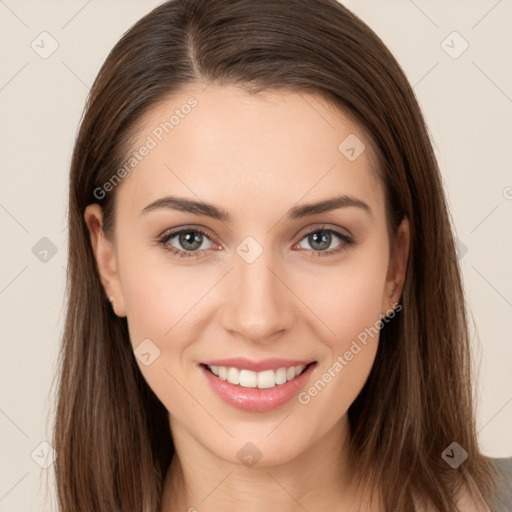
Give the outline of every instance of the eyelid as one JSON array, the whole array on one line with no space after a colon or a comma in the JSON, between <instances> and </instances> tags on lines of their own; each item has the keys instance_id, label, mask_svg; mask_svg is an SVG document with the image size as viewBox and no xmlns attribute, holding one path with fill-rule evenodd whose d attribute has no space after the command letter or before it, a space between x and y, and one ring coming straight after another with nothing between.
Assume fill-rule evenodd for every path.
<instances>
[{"instance_id":1,"label":"eyelid","mask_svg":"<svg viewBox=\"0 0 512 512\"><path fill-rule=\"evenodd\" d=\"M187 251L169 245L168 241L183 232L189 231L202 233L213 244L219 246L209 229L202 226L192 225L185 225L167 230L157 237L156 242L157 245L162 245L164 250L173 254L176 258L189 257L197 259L206 256L204 253L213 249L207 249L192 251ZM300 250L299 253L306 252L310 252L312 257L326 257L340 253L347 249L348 246L356 244L356 241L349 231L338 226L331 226L323 223L307 227L297 233L293 238L299 237L297 242L294 243L293 247L300 243L305 237L315 232L324 231L332 233L340 239L340 244L338 248L323 251L307 250Z\"/></svg>"},{"instance_id":2,"label":"eyelid","mask_svg":"<svg viewBox=\"0 0 512 512\"><path fill-rule=\"evenodd\" d=\"M185 224L174 228L168 228L163 231L157 238L161 238L167 236L179 233L183 231L196 231L201 232L206 235L210 238L216 238L212 231L205 227L200 225Z\"/></svg>"},{"instance_id":3,"label":"eyelid","mask_svg":"<svg viewBox=\"0 0 512 512\"><path fill-rule=\"evenodd\" d=\"M340 226L334 225L327 223L314 223L300 230L296 234L293 238L300 237L300 240L305 236L317 231L325 230L328 231L332 231L348 238L355 239L351 232L347 229Z\"/></svg>"},{"instance_id":4,"label":"eyelid","mask_svg":"<svg viewBox=\"0 0 512 512\"><path fill-rule=\"evenodd\" d=\"M208 229L201 226L187 225L177 227L166 230L163 233L156 237L155 241L156 245L162 245L165 250L174 254L181 253L185 253L193 257L202 257L200 254L212 249L206 249L195 251L185 251L182 249L177 248L168 244L169 240L182 233L188 231L201 233L204 236L214 245L221 245L215 242L215 238Z\"/></svg>"},{"instance_id":5,"label":"eyelid","mask_svg":"<svg viewBox=\"0 0 512 512\"><path fill-rule=\"evenodd\" d=\"M338 232L344 236L354 239L354 237L348 229L335 225L331 225L327 223L313 223L313 224L301 229L293 235L292 240L299 236L300 236L300 240L305 236L313 232L321 230L331 230L335 232ZM194 231L196 230L202 233L212 241L217 238L216 237L211 230L203 226L191 224L193 225L185 225L174 228L170 228L163 231L157 238L158 239L175 234L179 234L180 232L189 230Z\"/></svg>"},{"instance_id":6,"label":"eyelid","mask_svg":"<svg viewBox=\"0 0 512 512\"><path fill-rule=\"evenodd\" d=\"M325 224L320 225L311 227L312 226L307 227L299 236L299 241L294 244L294 247L298 245L304 239L308 236L314 233L324 231L335 235L340 240L340 244L336 248L322 251L308 250L302 250L297 252L301 253L305 252L311 254L308 256L303 256L307 258L326 257L338 255L357 243L353 236L344 232L343 228L337 226L333 227Z\"/></svg>"}]
</instances>

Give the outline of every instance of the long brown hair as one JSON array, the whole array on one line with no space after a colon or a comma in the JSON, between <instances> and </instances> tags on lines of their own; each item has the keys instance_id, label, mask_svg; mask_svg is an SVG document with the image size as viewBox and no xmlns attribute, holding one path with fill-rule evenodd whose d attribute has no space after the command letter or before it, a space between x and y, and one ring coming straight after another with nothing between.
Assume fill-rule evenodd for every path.
<instances>
[{"instance_id":1,"label":"long brown hair","mask_svg":"<svg viewBox=\"0 0 512 512\"><path fill-rule=\"evenodd\" d=\"M168 96L194 83L239 85L249 92L279 89L320 95L357 121L371 139L387 200L388 221L393 235L404 214L410 219L411 244L401 312L381 330L377 357L364 388L349 409L352 470L369 486L380 486L387 512L410 511L413 495L431 502L440 512L455 511L454 494L470 478L486 499L495 488L493 468L478 448L475 424L467 314L451 225L440 174L420 108L400 66L376 34L366 24L334 0L172 0L162 4L136 23L113 48L93 84L78 134L71 163L69 190L69 240L66 323L62 341L54 440L58 497L61 512L155 512L159 509L164 477L174 453L167 411L146 383L137 365L130 342L125 318L117 318L112 312L101 284L83 215L87 205L98 202L103 208L105 232L113 230L116 188L99 199L95 193L122 165L141 116ZM454 441L469 454L458 470L450 467L440 455Z\"/></svg>"}]
</instances>

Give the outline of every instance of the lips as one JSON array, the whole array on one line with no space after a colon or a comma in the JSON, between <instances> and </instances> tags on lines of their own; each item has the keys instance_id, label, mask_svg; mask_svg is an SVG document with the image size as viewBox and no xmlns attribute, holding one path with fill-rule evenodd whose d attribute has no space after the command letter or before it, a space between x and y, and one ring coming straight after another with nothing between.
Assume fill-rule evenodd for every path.
<instances>
[{"instance_id":1,"label":"lips","mask_svg":"<svg viewBox=\"0 0 512 512\"><path fill-rule=\"evenodd\" d=\"M227 403L237 408L249 411L262 412L276 408L286 403L297 394L303 386L316 365L316 361L306 360L270 359L259 361L253 361L242 358L232 359L214 360L201 363L199 367L213 390Z\"/></svg>"}]
</instances>

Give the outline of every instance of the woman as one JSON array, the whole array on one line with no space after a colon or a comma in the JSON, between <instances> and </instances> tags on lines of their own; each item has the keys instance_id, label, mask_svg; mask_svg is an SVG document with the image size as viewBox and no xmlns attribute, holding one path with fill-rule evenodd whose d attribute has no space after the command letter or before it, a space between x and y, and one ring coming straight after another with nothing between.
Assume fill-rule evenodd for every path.
<instances>
[{"instance_id":1,"label":"woman","mask_svg":"<svg viewBox=\"0 0 512 512\"><path fill-rule=\"evenodd\" d=\"M59 500L62 511L298 510L379 511L506 510L503 475L478 449L472 400L469 343L462 286L441 178L420 110L400 67L375 33L335 0L174 0L157 7L127 32L111 52L94 83L78 135L70 171L68 305L54 442Z\"/></svg>"}]
</instances>

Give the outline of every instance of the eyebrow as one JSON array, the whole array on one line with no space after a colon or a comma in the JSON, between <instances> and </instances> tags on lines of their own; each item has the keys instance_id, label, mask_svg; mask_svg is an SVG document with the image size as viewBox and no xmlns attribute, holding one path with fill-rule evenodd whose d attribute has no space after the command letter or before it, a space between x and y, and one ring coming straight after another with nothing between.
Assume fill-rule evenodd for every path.
<instances>
[{"instance_id":1,"label":"eyebrow","mask_svg":"<svg viewBox=\"0 0 512 512\"><path fill-rule=\"evenodd\" d=\"M229 212L210 203L173 196L167 196L156 200L145 207L140 213L140 215L148 213L157 209L164 208L188 212L193 214L206 216L224 222L229 223L233 221L233 218ZM371 216L373 216L372 211L367 203L357 198L346 195L342 195L317 202L304 204L291 208L285 217L288 220L294 220L342 208L353 207L360 208Z\"/></svg>"}]
</instances>

